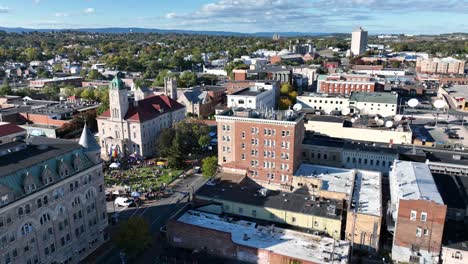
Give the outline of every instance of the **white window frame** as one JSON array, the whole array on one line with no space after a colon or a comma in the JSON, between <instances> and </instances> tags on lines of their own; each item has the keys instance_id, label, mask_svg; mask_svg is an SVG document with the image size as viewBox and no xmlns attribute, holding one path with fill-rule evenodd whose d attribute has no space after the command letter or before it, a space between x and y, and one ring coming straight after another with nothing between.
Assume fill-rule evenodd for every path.
<instances>
[{"instance_id":1,"label":"white window frame","mask_svg":"<svg viewBox=\"0 0 468 264\"><path fill-rule=\"evenodd\" d=\"M412 221L416 221L417 217L417 211L413 210L411 210L410 215L410 220Z\"/></svg>"}]
</instances>

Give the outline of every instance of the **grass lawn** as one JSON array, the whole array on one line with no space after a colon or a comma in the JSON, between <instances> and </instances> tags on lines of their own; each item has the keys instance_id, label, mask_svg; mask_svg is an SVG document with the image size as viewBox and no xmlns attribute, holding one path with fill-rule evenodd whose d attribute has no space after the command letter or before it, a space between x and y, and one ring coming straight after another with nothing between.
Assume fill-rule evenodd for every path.
<instances>
[{"instance_id":1,"label":"grass lawn","mask_svg":"<svg viewBox=\"0 0 468 264\"><path fill-rule=\"evenodd\" d=\"M141 168L137 168L136 170L127 170L123 172L124 176L123 178L119 179L112 178L109 174L105 176L105 181L107 185L119 185L121 186L126 185L131 186L132 190L145 188L143 189L147 190L149 188L155 188L160 187L162 183L168 184L173 178L181 174L184 170L159 169L162 173L157 175L157 177L154 176L154 171L156 171L158 167L145 167Z\"/></svg>"}]
</instances>

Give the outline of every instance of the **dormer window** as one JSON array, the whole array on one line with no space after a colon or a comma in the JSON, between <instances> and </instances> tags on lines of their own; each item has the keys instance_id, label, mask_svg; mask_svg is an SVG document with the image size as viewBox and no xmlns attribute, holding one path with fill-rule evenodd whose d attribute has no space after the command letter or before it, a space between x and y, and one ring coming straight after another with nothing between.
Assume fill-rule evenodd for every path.
<instances>
[{"instance_id":1,"label":"dormer window","mask_svg":"<svg viewBox=\"0 0 468 264\"><path fill-rule=\"evenodd\" d=\"M4 194L0 196L0 205L4 205L8 203L9 201L9 196L8 194Z\"/></svg>"}]
</instances>

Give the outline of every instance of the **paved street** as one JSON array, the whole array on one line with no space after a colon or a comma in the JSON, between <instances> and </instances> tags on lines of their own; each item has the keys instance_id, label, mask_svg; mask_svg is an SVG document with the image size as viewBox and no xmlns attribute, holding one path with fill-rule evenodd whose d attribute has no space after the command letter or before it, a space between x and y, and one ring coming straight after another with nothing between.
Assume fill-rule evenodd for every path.
<instances>
[{"instance_id":1,"label":"paved street","mask_svg":"<svg viewBox=\"0 0 468 264\"><path fill-rule=\"evenodd\" d=\"M141 207L135 208L115 207L115 211L119 213L119 223L135 216L142 217L147 220L150 225L152 234L155 238L159 237L159 231L169 217L179 209L188 201L191 196L189 194L201 187L206 181L201 174L195 174L175 181L168 187L174 190L174 194L169 197L150 203L142 205ZM121 263L118 249L111 242L101 249L102 253L98 256L94 256L94 258L86 263L93 263L114 264ZM143 254L143 258L149 258L156 257L158 252L154 252L153 250L148 250L151 252ZM113 202L108 202L108 212L112 213L114 209ZM111 226L112 231L116 229L116 226ZM145 261L140 262L144 263Z\"/></svg>"}]
</instances>

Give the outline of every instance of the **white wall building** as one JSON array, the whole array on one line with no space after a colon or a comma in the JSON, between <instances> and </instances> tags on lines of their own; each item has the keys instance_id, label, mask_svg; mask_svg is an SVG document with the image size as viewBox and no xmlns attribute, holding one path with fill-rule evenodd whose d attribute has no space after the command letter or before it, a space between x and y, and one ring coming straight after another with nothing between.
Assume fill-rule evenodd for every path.
<instances>
[{"instance_id":1,"label":"white wall building","mask_svg":"<svg viewBox=\"0 0 468 264\"><path fill-rule=\"evenodd\" d=\"M338 96L331 96L319 94L314 94L302 95L297 97L297 102L303 105L303 109L311 111L313 110L322 111L326 113L339 112L346 108L349 108L351 113L360 113L370 115L379 115L385 117L397 115L398 103L398 94L376 92L372 93L353 92L350 97Z\"/></svg>"},{"instance_id":2,"label":"white wall building","mask_svg":"<svg viewBox=\"0 0 468 264\"><path fill-rule=\"evenodd\" d=\"M276 104L277 98L279 94L279 87L277 83L273 82L256 82L253 86L239 91L229 95L227 95L227 101L228 107L240 107L252 109L256 109L261 107L276 108Z\"/></svg>"},{"instance_id":3,"label":"white wall building","mask_svg":"<svg viewBox=\"0 0 468 264\"><path fill-rule=\"evenodd\" d=\"M363 30L360 26L359 28L358 28L352 32L351 51L354 56L358 56L365 52L366 50L368 38L368 32Z\"/></svg>"},{"instance_id":4,"label":"white wall building","mask_svg":"<svg viewBox=\"0 0 468 264\"><path fill-rule=\"evenodd\" d=\"M131 105L128 100L127 90L123 82L120 78L116 77L110 84L109 91L110 109L97 118L99 133L99 137L101 148L101 157L107 159L115 151L121 156L129 155L135 153L144 157L148 157L156 154L157 138L160 131L164 128L172 127L173 124L181 121L185 118L186 108L181 104L177 102L176 93L173 89L175 87L171 85L166 93L172 96L172 98L166 95L151 96L143 99L139 98ZM173 82L173 80L167 79L165 84Z\"/></svg>"}]
</instances>

